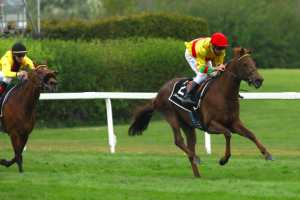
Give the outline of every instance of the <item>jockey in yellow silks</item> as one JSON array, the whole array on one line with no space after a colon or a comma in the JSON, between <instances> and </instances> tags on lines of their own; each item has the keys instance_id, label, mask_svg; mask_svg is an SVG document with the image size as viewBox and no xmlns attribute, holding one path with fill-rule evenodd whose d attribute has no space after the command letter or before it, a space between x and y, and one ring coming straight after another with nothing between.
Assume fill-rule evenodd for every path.
<instances>
[{"instance_id":1,"label":"jockey in yellow silks","mask_svg":"<svg viewBox=\"0 0 300 200\"><path fill-rule=\"evenodd\" d=\"M21 80L22 77L26 77L28 72L24 71L20 71L21 68L25 66L29 65L29 68L33 70L35 69L34 65L31 59L29 59L26 55L27 51L25 46L23 44L19 43L15 43L12 48L12 50L7 51L0 61L0 79L1 83L0 88L0 96L1 96L8 84L13 80Z\"/></svg>"},{"instance_id":2,"label":"jockey in yellow silks","mask_svg":"<svg viewBox=\"0 0 300 200\"><path fill-rule=\"evenodd\" d=\"M208 74L211 77L216 75L215 71L225 71L226 63L224 66L223 62L225 55L225 49L228 45L226 37L221 33L216 33L210 38L201 38L194 40L190 42L185 42L186 48L185 56L190 66L194 71L197 74L192 83L182 100L183 104L189 104L193 105L197 103L194 101L195 94L201 82L205 80ZM213 68L211 60L214 60L216 66Z\"/></svg>"}]
</instances>

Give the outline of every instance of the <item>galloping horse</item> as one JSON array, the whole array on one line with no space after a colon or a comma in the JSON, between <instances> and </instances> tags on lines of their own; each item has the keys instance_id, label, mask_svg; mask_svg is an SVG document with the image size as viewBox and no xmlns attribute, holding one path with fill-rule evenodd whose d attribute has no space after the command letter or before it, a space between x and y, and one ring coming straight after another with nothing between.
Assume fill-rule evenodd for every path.
<instances>
[{"instance_id":1,"label":"galloping horse","mask_svg":"<svg viewBox=\"0 0 300 200\"><path fill-rule=\"evenodd\" d=\"M253 141L267 161L274 160L274 158L252 132L247 129L239 118L239 92L240 84L242 80L253 86L257 89L262 85L263 79L256 69L255 63L251 57L253 48L249 51L242 47L233 48L236 56L226 65L226 70L217 75L212 81L210 87L200 102L200 106L196 111L206 131L210 134L223 134L226 139L226 148L225 155L220 159L219 164L224 165L227 163L231 155L230 145L231 133L236 133ZM175 140L175 144L188 155L193 171L195 177L201 177L196 164L201 164L202 162L195 152L196 137L195 126L189 113L168 100L173 89L174 84L183 78L175 78L163 85L156 96L149 105L144 105L134 112L134 120L128 131L129 136L141 135L147 128L153 113L160 112L172 128ZM185 143L180 131L180 127L185 134L187 141L187 147Z\"/></svg>"},{"instance_id":2,"label":"galloping horse","mask_svg":"<svg viewBox=\"0 0 300 200\"><path fill-rule=\"evenodd\" d=\"M0 119L5 130L10 136L13 147L14 148L15 156L10 162L4 159L0 159L0 164L4 166L9 167L16 162L17 162L19 169L19 173L23 172L22 164L23 160L22 155L23 150L28 140L29 135L32 131L34 127L35 123L35 109L40 97L40 90L42 89L47 91L52 92L56 91L58 84L56 78L53 73L58 71L52 71L46 66L46 62L44 59L43 65L39 65L34 62L35 69L30 75L24 83L20 84L20 88L16 87L12 90L11 94L8 98L6 104L4 104L2 112L4 116Z\"/></svg>"}]
</instances>

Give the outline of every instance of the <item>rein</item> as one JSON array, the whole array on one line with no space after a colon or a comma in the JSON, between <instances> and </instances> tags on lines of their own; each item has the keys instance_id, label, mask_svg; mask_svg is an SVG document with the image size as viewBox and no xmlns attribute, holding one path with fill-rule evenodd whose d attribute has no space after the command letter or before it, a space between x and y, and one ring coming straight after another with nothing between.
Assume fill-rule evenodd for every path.
<instances>
[{"instance_id":1,"label":"rein","mask_svg":"<svg viewBox=\"0 0 300 200\"><path fill-rule=\"evenodd\" d=\"M17 87L17 89L13 98L11 105L12 106L14 102L16 95L20 87L23 80L23 76ZM29 63L26 67L25 71L28 69Z\"/></svg>"},{"instance_id":2,"label":"rein","mask_svg":"<svg viewBox=\"0 0 300 200\"><path fill-rule=\"evenodd\" d=\"M239 80L243 80L248 83L249 86L252 86L250 76L253 71L257 70L257 68L252 69L249 73L245 75L243 68L241 66L241 69L244 76L243 78L238 77L237 72L237 70L240 65L240 60L245 57L247 56L251 57L250 54L246 54L238 58L238 66L235 71L235 73L232 72L226 69L225 72L227 71L228 72L232 75L237 79ZM219 81L219 75L218 78L218 86L220 91L223 96L229 100L238 100L239 98L240 97L236 98L231 98L226 96L223 92L220 86Z\"/></svg>"}]
</instances>

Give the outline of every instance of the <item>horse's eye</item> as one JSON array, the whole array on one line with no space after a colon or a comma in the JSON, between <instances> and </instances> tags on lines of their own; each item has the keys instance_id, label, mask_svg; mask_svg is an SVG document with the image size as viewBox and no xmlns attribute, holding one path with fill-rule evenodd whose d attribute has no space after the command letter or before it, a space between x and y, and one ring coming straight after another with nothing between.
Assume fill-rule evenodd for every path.
<instances>
[{"instance_id":1,"label":"horse's eye","mask_svg":"<svg viewBox=\"0 0 300 200\"><path fill-rule=\"evenodd\" d=\"M247 67L247 63L245 63L244 62L243 67Z\"/></svg>"},{"instance_id":2,"label":"horse's eye","mask_svg":"<svg viewBox=\"0 0 300 200\"><path fill-rule=\"evenodd\" d=\"M40 75L43 73L40 71L37 73Z\"/></svg>"}]
</instances>

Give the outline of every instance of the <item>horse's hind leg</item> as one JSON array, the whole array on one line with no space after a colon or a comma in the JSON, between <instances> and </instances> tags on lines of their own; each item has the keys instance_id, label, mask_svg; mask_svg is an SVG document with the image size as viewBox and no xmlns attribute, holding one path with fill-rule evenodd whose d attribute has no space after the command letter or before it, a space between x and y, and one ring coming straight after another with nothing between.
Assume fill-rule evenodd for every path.
<instances>
[{"instance_id":1,"label":"horse's hind leg","mask_svg":"<svg viewBox=\"0 0 300 200\"><path fill-rule=\"evenodd\" d=\"M169 111L161 111L161 113L166 120L170 125L173 131L175 141L175 145L177 146L185 152L188 156L194 158L192 159L196 159L196 156L194 152L192 151L185 145L184 140L181 134L180 129L180 128L176 113Z\"/></svg>"},{"instance_id":2,"label":"horse's hind leg","mask_svg":"<svg viewBox=\"0 0 300 200\"><path fill-rule=\"evenodd\" d=\"M268 161L273 161L275 160L273 156L269 153L262 143L258 140L254 133L253 133L247 129L241 121L239 121L233 125L233 132L235 132L240 135L245 137L248 138L253 141L263 155L265 155L265 159Z\"/></svg>"},{"instance_id":3,"label":"horse's hind leg","mask_svg":"<svg viewBox=\"0 0 300 200\"><path fill-rule=\"evenodd\" d=\"M195 148L196 142L197 141L195 128L193 127L188 126L187 124L183 122L183 123L180 124L180 126L184 132L186 136L187 140L187 146L190 150L196 154L195 152ZM199 178L201 177L199 173L199 171L197 167L197 164L202 164L202 163L201 159L197 156L193 157L189 157L189 158L192 168L195 178Z\"/></svg>"}]
</instances>

